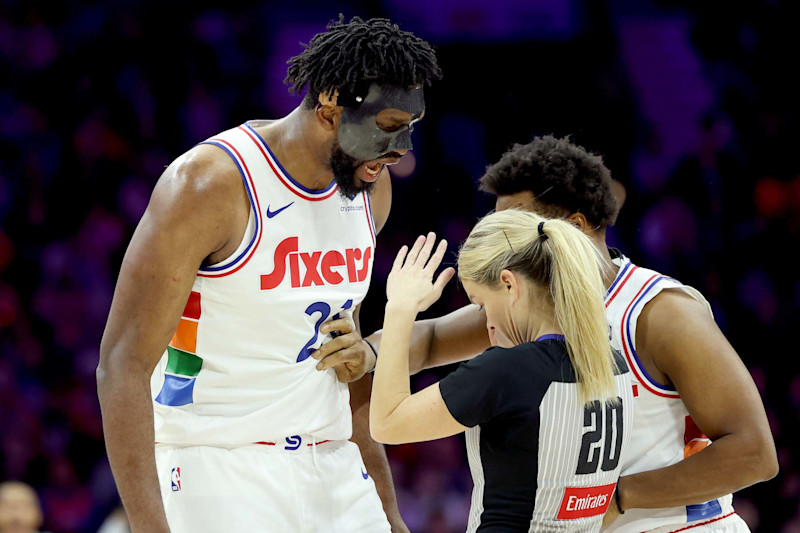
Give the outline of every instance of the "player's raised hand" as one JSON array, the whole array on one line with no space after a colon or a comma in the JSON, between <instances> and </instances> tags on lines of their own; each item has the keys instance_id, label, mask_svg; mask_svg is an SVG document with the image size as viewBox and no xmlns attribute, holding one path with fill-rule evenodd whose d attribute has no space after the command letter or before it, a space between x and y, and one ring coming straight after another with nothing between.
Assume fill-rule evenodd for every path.
<instances>
[{"instance_id":1,"label":"player's raised hand","mask_svg":"<svg viewBox=\"0 0 800 533\"><path fill-rule=\"evenodd\" d=\"M441 262L447 249L447 244L446 240L441 240L434 250L434 246L436 239L436 234L432 232L425 236L418 237L411 249L406 246L402 247L396 257L387 281L387 306L418 312L424 311L439 298L445 285L455 275L455 270L451 267L445 268L433 282L433 277Z\"/></svg>"}]
</instances>

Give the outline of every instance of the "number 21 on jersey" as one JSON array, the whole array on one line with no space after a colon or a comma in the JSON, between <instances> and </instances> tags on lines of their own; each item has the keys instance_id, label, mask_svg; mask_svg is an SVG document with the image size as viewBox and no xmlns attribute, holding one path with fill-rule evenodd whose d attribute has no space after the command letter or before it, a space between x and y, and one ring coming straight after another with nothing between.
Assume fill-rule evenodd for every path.
<instances>
[{"instance_id":1,"label":"number 21 on jersey","mask_svg":"<svg viewBox=\"0 0 800 533\"><path fill-rule=\"evenodd\" d=\"M307 359L315 349L315 345L319 338L319 330L322 324L327 321L331 313L331 306L325 302L315 302L308 306L305 312L306 315L313 316L318 313L320 315L315 324L313 334L309 341L305 344L298 354L296 362L299 363ZM341 306L340 311L349 310L352 306L353 300L349 299ZM339 318L339 311L333 318L335 319Z\"/></svg>"}]
</instances>

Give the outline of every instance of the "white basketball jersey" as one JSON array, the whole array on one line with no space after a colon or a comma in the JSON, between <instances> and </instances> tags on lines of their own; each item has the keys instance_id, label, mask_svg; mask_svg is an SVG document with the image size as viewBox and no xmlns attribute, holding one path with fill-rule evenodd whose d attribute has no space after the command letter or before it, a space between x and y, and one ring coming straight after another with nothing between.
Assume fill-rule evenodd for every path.
<instances>
[{"instance_id":1,"label":"white basketball jersey","mask_svg":"<svg viewBox=\"0 0 800 533\"><path fill-rule=\"evenodd\" d=\"M151 379L154 403L156 443L231 447L255 443L271 444L296 435L309 435L318 440L348 439L352 432L348 385L339 382L333 370L317 371L310 353L331 337L319 334L319 326L335 316L351 315L368 291L374 254L375 234L368 194L362 193L349 200L339 193L335 181L325 190L311 191L293 180L252 127L247 123L204 141L221 149L220 157L231 157L239 169L251 204L250 222L238 250L226 261L200 269L176 332Z\"/></svg>"},{"instance_id":2,"label":"white basketball jersey","mask_svg":"<svg viewBox=\"0 0 800 533\"><path fill-rule=\"evenodd\" d=\"M710 440L696 427L675 388L655 382L647 373L636 353L636 328L639 315L648 302L665 289L680 289L706 305L711 314L711 309L704 297L695 289L657 272L633 265L627 257L619 256L613 260L620 267L615 281L608 290L605 301L607 316L611 331L612 346L624 355L632 372L634 403L634 419L632 436L622 466L622 476L670 466L701 450L710 444ZM732 494L702 504L660 509L629 509L603 531L641 532L664 526L675 525L677 529L690 522L714 520L733 513Z\"/></svg>"}]
</instances>

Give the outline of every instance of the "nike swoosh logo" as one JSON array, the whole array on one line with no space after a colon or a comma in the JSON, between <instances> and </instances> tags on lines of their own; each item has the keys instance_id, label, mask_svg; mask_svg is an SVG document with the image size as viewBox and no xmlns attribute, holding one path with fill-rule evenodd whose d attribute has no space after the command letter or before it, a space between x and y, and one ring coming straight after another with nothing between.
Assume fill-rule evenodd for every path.
<instances>
[{"instance_id":1,"label":"nike swoosh logo","mask_svg":"<svg viewBox=\"0 0 800 533\"><path fill-rule=\"evenodd\" d=\"M362 474L363 479L368 479L369 476L367 472L365 472L362 468L361 472L361 476Z\"/></svg>"},{"instance_id":2,"label":"nike swoosh logo","mask_svg":"<svg viewBox=\"0 0 800 533\"><path fill-rule=\"evenodd\" d=\"M291 206L295 202L291 202L291 203L285 206L274 211L270 211L270 207L268 205L266 212L267 218L272 218L283 211L284 210Z\"/></svg>"}]
</instances>

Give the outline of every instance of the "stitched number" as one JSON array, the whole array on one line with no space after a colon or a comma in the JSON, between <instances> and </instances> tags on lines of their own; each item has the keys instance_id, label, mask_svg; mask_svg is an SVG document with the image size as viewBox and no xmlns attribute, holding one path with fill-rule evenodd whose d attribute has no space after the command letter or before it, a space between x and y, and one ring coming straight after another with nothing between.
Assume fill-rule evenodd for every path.
<instances>
[{"instance_id":1,"label":"stitched number","mask_svg":"<svg viewBox=\"0 0 800 533\"><path fill-rule=\"evenodd\" d=\"M599 464L599 460L600 452L598 443L601 441L602 423L601 417L602 413L602 407L599 401L595 401L585 407L584 414L584 430L576 474L590 474L596 472Z\"/></svg>"},{"instance_id":2,"label":"stitched number","mask_svg":"<svg viewBox=\"0 0 800 533\"><path fill-rule=\"evenodd\" d=\"M623 407L620 397L612 404L595 401L585 407L584 414L584 429L576 474L591 474L596 472L599 466L602 471L611 471L615 469L619 462L622 441L623 421Z\"/></svg>"},{"instance_id":3,"label":"stitched number","mask_svg":"<svg viewBox=\"0 0 800 533\"><path fill-rule=\"evenodd\" d=\"M330 305L324 302L314 302L305 311L305 315L312 316L316 313L320 313L320 317L317 321L314 327L314 332L311 338L300 351L296 362L301 362L307 359L314 350L313 346L316 342L319 336L319 327L327 320L331 310Z\"/></svg>"},{"instance_id":4,"label":"stitched number","mask_svg":"<svg viewBox=\"0 0 800 533\"><path fill-rule=\"evenodd\" d=\"M603 460L600 468L604 471L611 471L615 469L619 462L622 442L623 426L623 408L621 400L619 397L617 402L613 404L606 404L605 408L606 418L605 444L604 449ZM612 447L612 440L614 443Z\"/></svg>"},{"instance_id":5,"label":"stitched number","mask_svg":"<svg viewBox=\"0 0 800 533\"><path fill-rule=\"evenodd\" d=\"M296 362L299 363L307 359L315 349L314 347L319 337L319 329L324 322L329 318L331 311L331 306L324 302L316 302L308 306L305 311L305 315L312 316L316 313L320 313L320 317L315 324L314 329L314 333L311 338L299 352ZM349 299L342 305L340 310L342 311L352 308L353 300ZM338 332L331 332L332 337L338 336ZM341 317L338 312L333 318L337 319Z\"/></svg>"}]
</instances>

